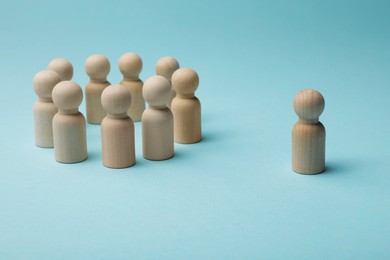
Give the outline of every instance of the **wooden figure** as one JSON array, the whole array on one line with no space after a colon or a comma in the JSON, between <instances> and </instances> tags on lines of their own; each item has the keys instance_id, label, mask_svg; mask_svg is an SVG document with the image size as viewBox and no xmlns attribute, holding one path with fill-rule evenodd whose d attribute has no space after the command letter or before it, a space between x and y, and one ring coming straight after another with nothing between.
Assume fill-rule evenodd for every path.
<instances>
[{"instance_id":1,"label":"wooden figure","mask_svg":"<svg viewBox=\"0 0 390 260\"><path fill-rule=\"evenodd\" d=\"M137 54L133 53L124 53L120 58L118 63L120 71L123 75L123 79L120 84L127 87L131 94L132 99L131 104L128 110L128 114L134 122L141 120L142 114L145 108L145 102L143 98L142 93L143 82L140 80L139 75L142 69L142 60Z\"/></svg>"},{"instance_id":2,"label":"wooden figure","mask_svg":"<svg viewBox=\"0 0 390 260\"><path fill-rule=\"evenodd\" d=\"M72 81L62 81L54 87L52 95L54 104L58 107L58 111L53 119L53 133L55 157L58 162L65 163L75 163L87 159L86 128L86 123L83 114L79 112L78 108L82 101L83 97L83 93L81 87L76 83Z\"/></svg>"},{"instance_id":3,"label":"wooden figure","mask_svg":"<svg viewBox=\"0 0 390 260\"><path fill-rule=\"evenodd\" d=\"M33 109L34 118L35 134L35 144L40 147L51 148L53 147L53 142L52 121L54 116L58 110L54 104L52 98L52 91L56 84L58 84L61 80L59 76L56 72L49 70L45 70L36 74L33 80L34 91L38 95L38 99L35 103Z\"/></svg>"},{"instance_id":4,"label":"wooden figure","mask_svg":"<svg viewBox=\"0 0 390 260\"><path fill-rule=\"evenodd\" d=\"M62 81L71 80L73 76L73 67L71 63L67 60L63 58L58 58L53 60L48 64L48 68L46 69L51 70L57 72L61 80Z\"/></svg>"},{"instance_id":5,"label":"wooden figure","mask_svg":"<svg viewBox=\"0 0 390 260\"><path fill-rule=\"evenodd\" d=\"M171 95L171 86L168 80L160 75L150 77L144 84L143 89L143 95L149 106L144 112L142 116L142 127L143 149L143 155L146 159L153 160L163 160L168 159L174 156L174 142L173 115L169 108L167 108L166 104Z\"/></svg>"},{"instance_id":6,"label":"wooden figure","mask_svg":"<svg viewBox=\"0 0 390 260\"><path fill-rule=\"evenodd\" d=\"M315 174L323 172L325 169L325 128L319 120L319 117L323 111L325 106L325 102L323 96L318 91L311 89L305 89L297 94L294 99L294 109L300 120L294 125L292 132L292 167L293 171L303 174Z\"/></svg>"},{"instance_id":7,"label":"wooden figure","mask_svg":"<svg viewBox=\"0 0 390 260\"><path fill-rule=\"evenodd\" d=\"M164 77L171 83L171 79L172 75L176 70L180 68L180 66L178 62L175 58L167 56L162 58L157 61L155 69L156 73L156 75L160 75ZM167 103L167 107L171 108L171 103L173 99L176 95L176 93L172 88L171 91L171 96L168 101Z\"/></svg>"},{"instance_id":8,"label":"wooden figure","mask_svg":"<svg viewBox=\"0 0 390 260\"><path fill-rule=\"evenodd\" d=\"M182 68L175 71L172 76L172 86L178 95L172 100L171 108L174 118L174 140L178 143L189 144L198 142L202 139L201 126L201 106L200 102L194 93L199 84L199 78L197 73L193 70L189 68Z\"/></svg>"},{"instance_id":9,"label":"wooden figure","mask_svg":"<svg viewBox=\"0 0 390 260\"><path fill-rule=\"evenodd\" d=\"M87 58L85 62L85 69L87 74L90 78L90 80L86 86L85 90L86 102L86 107L87 119L88 123L93 124L100 124L103 119L106 115L101 103L101 95L104 89L111 84L107 81L107 77L110 71L110 64L108 59L104 56L99 54L95 54Z\"/></svg>"},{"instance_id":10,"label":"wooden figure","mask_svg":"<svg viewBox=\"0 0 390 260\"><path fill-rule=\"evenodd\" d=\"M102 155L103 163L106 167L115 168L125 168L134 165L136 161L135 154L134 131L134 124L132 119L127 115L127 111L132 101L130 91L125 86L117 84L119 85L111 85L104 90L102 94L102 103L103 107L107 113L107 115L103 120L101 125L102 145Z\"/></svg>"}]
</instances>

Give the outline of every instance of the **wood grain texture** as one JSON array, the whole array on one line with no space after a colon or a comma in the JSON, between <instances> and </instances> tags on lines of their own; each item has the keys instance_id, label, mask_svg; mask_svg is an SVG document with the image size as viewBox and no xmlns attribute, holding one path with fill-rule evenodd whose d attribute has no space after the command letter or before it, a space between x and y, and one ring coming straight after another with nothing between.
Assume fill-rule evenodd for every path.
<instances>
[{"instance_id":1,"label":"wood grain texture","mask_svg":"<svg viewBox=\"0 0 390 260\"><path fill-rule=\"evenodd\" d=\"M102 94L102 103L103 107L107 113L107 115L103 120L101 125L102 145L102 155L103 165L110 168L124 168L132 166L136 163L135 151L134 128L133 120L127 115L127 110L131 103L131 95L127 88L122 85L111 85L105 89Z\"/></svg>"},{"instance_id":2,"label":"wood grain texture","mask_svg":"<svg viewBox=\"0 0 390 260\"><path fill-rule=\"evenodd\" d=\"M163 160L168 159L174 156L174 139L173 116L169 108L167 108L166 104L171 95L171 86L169 82L166 78L157 75L151 77L145 82L143 90L143 95L149 106L144 112L142 116L142 127L143 149L143 155L146 159L153 160Z\"/></svg>"},{"instance_id":3,"label":"wood grain texture","mask_svg":"<svg viewBox=\"0 0 390 260\"><path fill-rule=\"evenodd\" d=\"M182 68L175 71L172 77L172 86L178 95L172 101L171 107L174 118L174 140L178 143L189 144L201 141L202 137L201 122L201 105L199 100L195 97L194 93L198 86L199 82L199 78L197 74L194 70L187 68Z\"/></svg>"},{"instance_id":4,"label":"wood grain texture","mask_svg":"<svg viewBox=\"0 0 390 260\"><path fill-rule=\"evenodd\" d=\"M325 145L326 133L325 128L321 122L319 122L319 117L324 110L325 102L323 96L318 91L310 89L305 89L297 94L294 99L294 109L299 117L299 121L294 126L292 132L292 167L293 171L303 174L317 174L323 172L325 169Z\"/></svg>"},{"instance_id":5,"label":"wood grain texture","mask_svg":"<svg viewBox=\"0 0 390 260\"><path fill-rule=\"evenodd\" d=\"M128 110L127 111L128 114L132 119L135 122L141 121L143 111L145 110L145 103L144 99L142 95L143 82L140 80L123 79L120 83L122 85L126 87L131 94L132 100L131 104Z\"/></svg>"},{"instance_id":6,"label":"wood grain texture","mask_svg":"<svg viewBox=\"0 0 390 260\"><path fill-rule=\"evenodd\" d=\"M143 111L145 110L145 102L143 98L142 92L143 84L142 80L140 80L139 75L141 73L143 64L142 63L142 59L135 53L128 52L122 55L118 61L118 65L119 69L123 76L123 80L119 83L126 87L130 91L132 100L130 106L128 110L128 114L134 122L141 121Z\"/></svg>"},{"instance_id":7,"label":"wood grain texture","mask_svg":"<svg viewBox=\"0 0 390 260\"><path fill-rule=\"evenodd\" d=\"M58 112L53 119L53 134L55 154L55 158L58 162L65 163L75 163L87 159L86 127L86 123L85 118L82 113L79 112L78 108L82 101L83 95L82 89L77 83L70 81L62 81L55 86L53 90L53 99L54 103L58 108Z\"/></svg>"},{"instance_id":8,"label":"wood grain texture","mask_svg":"<svg viewBox=\"0 0 390 260\"><path fill-rule=\"evenodd\" d=\"M39 147L47 148L51 148L54 146L53 139L52 123L54 115L58 112L57 108L54 104L52 100L52 91L56 84L58 84L61 80L59 76L56 72L48 70L44 70L36 74L33 80L33 85L35 93L37 94L39 98L35 103L33 109L34 120L35 134L35 144Z\"/></svg>"},{"instance_id":9,"label":"wood grain texture","mask_svg":"<svg viewBox=\"0 0 390 260\"><path fill-rule=\"evenodd\" d=\"M57 59L53 59L48 65L47 69L55 72L58 73L59 76L62 82L63 81L71 80L73 76L73 67L71 63L67 60L63 58L55 58Z\"/></svg>"},{"instance_id":10,"label":"wood grain texture","mask_svg":"<svg viewBox=\"0 0 390 260\"><path fill-rule=\"evenodd\" d=\"M110 71L110 64L108 59L102 55L96 54L87 58L85 62L85 69L87 74L90 78L90 80L87 84L85 89L87 121L91 124L100 124L106 114L101 104L101 96L104 89L111 84L107 81L107 77Z\"/></svg>"},{"instance_id":11,"label":"wood grain texture","mask_svg":"<svg viewBox=\"0 0 390 260\"><path fill-rule=\"evenodd\" d=\"M171 79L173 74L176 70L180 68L179 62L174 58L169 56L159 59L156 63L155 70L157 75L163 76L165 78L171 83ZM176 93L171 86L171 94L166 104L168 108L171 108L171 104L173 99L176 95Z\"/></svg>"},{"instance_id":12,"label":"wood grain texture","mask_svg":"<svg viewBox=\"0 0 390 260\"><path fill-rule=\"evenodd\" d=\"M35 137L35 145L39 147L46 148L54 148L53 137L52 123L54 116L58 111L57 107L55 106L53 102L48 102L36 101L34 105L33 111L34 115Z\"/></svg>"},{"instance_id":13,"label":"wood grain texture","mask_svg":"<svg viewBox=\"0 0 390 260\"><path fill-rule=\"evenodd\" d=\"M92 82L90 81L86 86L85 90L86 102L86 109L87 119L88 123L97 125L101 124L101 122L106 115L106 113L103 108L101 104L101 95L103 91L106 87L110 85L109 81L103 82Z\"/></svg>"}]
</instances>

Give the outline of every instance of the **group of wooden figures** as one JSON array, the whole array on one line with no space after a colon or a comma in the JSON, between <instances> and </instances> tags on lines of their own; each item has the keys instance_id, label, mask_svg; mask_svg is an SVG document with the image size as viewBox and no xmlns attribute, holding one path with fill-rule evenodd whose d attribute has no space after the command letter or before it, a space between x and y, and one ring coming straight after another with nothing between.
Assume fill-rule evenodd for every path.
<instances>
[{"instance_id":1,"label":"group of wooden figures","mask_svg":"<svg viewBox=\"0 0 390 260\"><path fill-rule=\"evenodd\" d=\"M118 64L120 71L123 75L123 80L118 84L111 84L106 80L111 68L109 61L104 55L91 55L85 62L85 70L90 79L85 88L87 122L91 124L101 125L102 151L103 165L112 168L126 168L135 164L134 121L142 121L142 133L143 155L148 160L165 160L174 156L174 142L188 144L199 142L202 138L201 127L201 104L194 94L199 84L198 74L190 68L180 68L179 63L172 57L161 58L156 64L156 75L149 78L144 83L140 80L139 75L142 69L142 60L136 53L126 53L120 57ZM38 147L54 148L56 161L63 163L74 163L84 161L87 157L86 122L83 114L78 111L83 98L83 90L78 84L71 80L73 76L73 65L68 61L61 58L52 60L48 65L47 69L36 74L33 80L34 89L39 98L34 105L35 143ZM145 110L145 100L149 106Z\"/></svg>"},{"instance_id":2,"label":"group of wooden figures","mask_svg":"<svg viewBox=\"0 0 390 260\"><path fill-rule=\"evenodd\" d=\"M124 79L118 84L111 84L106 80L110 70L109 60L102 55L91 55L85 62L85 69L90 79L85 89L87 121L91 124L101 124L102 152L103 165L112 168L125 168L135 164L134 121L142 121L143 156L150 160L165 160L174 156L174 142L188 144L199 142L202 138L201 129L201 108L199 100L194 95L199 83L199 78L196 72L189 68L180 68L177 60L171 57L161 58L156 64L156 76L152 76L143 83L139 77L142 67L142 59L136 53L125 53L119 60L118 65ZM35 144L40 147L54 147L56 160L63 163L75 163L87 159L86 128L85 118L78 110L83 98L83 91L77 83L70 81L73 75L73 67L70 62L64 59L55 59L49 63L47 69L36 74L33 80L34 89L39 98L34 106ZM318 119L324 109L325 103L323 96L317 91L312 89L304 89L294 97L294 109L299 118L292 131L292 169L296 172L304 174L316 174L325 171L325 128ZM150 105L145 110L145 101Z\"/></svg>"}]
</instances>

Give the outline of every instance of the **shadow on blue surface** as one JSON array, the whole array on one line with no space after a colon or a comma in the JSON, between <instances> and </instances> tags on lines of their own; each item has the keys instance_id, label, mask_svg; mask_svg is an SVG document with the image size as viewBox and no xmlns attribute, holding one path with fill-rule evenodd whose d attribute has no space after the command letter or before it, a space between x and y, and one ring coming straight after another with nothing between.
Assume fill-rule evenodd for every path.
<instances>
[{"instance_id":1,"label":"shadow on blue surface","mask_svg":"<svg viewBox=\"0 0 390 260\"><path fill-rule=\"evenodd\" d=\"M349 160L341 160L333 161L326 162L325 172L324 170L323 174L342 174L349 173L356 168L356 162L353 162Z\"/></svg>"},{"instance_id":2,"label":"shadow on blue surface","mask_svg":"<svg viewBox=\"0 0 390 260\"><path fill-rule=\"evenodd\" d=\"M101 162L101 153L99 153L95 151L91 150L93 151L88 151L88 156L87 161L93 162L98 161L100 160Z\"/></svg>"},{"instance_id":3,"label":"shadow on blue surface","mask_svg":"<svg viewBox=\"0 0 390 260\"><path fill-rule=\"evenodd\" d=\"M208 131L203 133L202 140L198 143L208 143L223 140L225 140L227 135L228 135L227 131Z\"/></svg>"}]
</instances>

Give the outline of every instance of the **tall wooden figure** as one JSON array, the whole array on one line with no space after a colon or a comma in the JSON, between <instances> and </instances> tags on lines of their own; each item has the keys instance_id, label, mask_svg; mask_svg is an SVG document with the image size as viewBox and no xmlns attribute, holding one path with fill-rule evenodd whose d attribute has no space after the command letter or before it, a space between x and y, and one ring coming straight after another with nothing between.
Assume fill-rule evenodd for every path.
<instances>
[{"instance_id":1,"label":"tall wooden figure","mask_svg":"<svg viewBox=\"0 0 390 260\"><path fill-rule=\"evenodd\" d=\"M145 83L143 89L143 95L149 106L144 112L142 116L142 127L143 149L143 155L146 159L153 160L163 160L168 159L174 156L174 139L173 116L171 110L165 105L171 96L171 86L169 82L166 78L157 75L149 78Z\"/></svg>"},{"instance_id":2,"label":"tall wooden figure","mask_svg":"<svg viewBox=\"0 0 390 260\"><path fill-rule=\"evenodd\" d=\"M65 163L75 163L87 159L86 128L85 118L82 113L80 113L78 109L83 99L83 93L81 87L76 83L72 81L62 81L55 86L52 94L54 103L58 108L58 112L53 119L53 134L55 154L55 158L58 162Z\"/></svg>"},{"instance_id":3,"label":"tall wooden figure","mask_svg":"<svg viewBox=\"0 0 390 260\"><path fill-rule=\"evenodd\" d=\"M156 73L156 75L160 75L164 77L171 83L171 78L173 74L176 70L180 68L180 66L178 62L175 58L167 56L162 58L157 61L155 69ZM171 95L169 99L166 103L167 107L171 108L171 103L173 99L176 95L176 93L171 87Z\"/></svg>"},{"instance_id":4,"label":"tall wooden figure","mask_svg":"<svg viewBox=\"0 0 390 260\"><path fill-rule=\"evenodd\" d=\"M73 67L71 63L67 60L63 58L56 58L58 59L54 59L48 64L48 68L46 69L51 70L57 72L60 77L61 81L71 80L73 76Z\"/></svg>"},{"instance_id":5,"label":"tall wooden figure","mask_svg":"<svg viewBox=\"0 0 390 260\"><path fill-rule=\"evenodd\" d=\"M131 94L132 101L130 106L128 110L128 114L132 119L134 121L141 121L142 114L145 108L145 102L142 95L142 91L143 83L141 79L140 81L139 75L142 69L142 60L137 54L133 53L126 53L121 56L118 63L120 71L123 75L123 79L120 84L128 88Z\"/></svg>"},{"instance_id":6,"label":"tall wooden figure","mask_svg":"<svg viewBox=\"0 0 390 260\"><path fill-rule=\"evenodd\" d=\"M85 62L85 68L86 72L90 78L90 80L86 86L85 90L86 102L86 107L87 119L88 123L93 124L101 124L101 122L106 115L101 103L101 96L104 89L111 84L107 81L107 77L110 71L110 65L109 61L106 57L102 55L97 54L89 57Z\"/></svg>"},{"instance_id":7,"label":"tall wooden figure","mask_svg":"<svg viewBox=\"0 0 390 260\"><path fill-rule=\"evenodd\" d=\"M319 121L319 117L322 113L325 106L325 102L323 96L318 91L311 89L305 89L297 94L294 99L294 109L300 120L294 125L292 132L292 167L293 171L303 174L315 174L323 172L325 169L325 136L326 134L324 125Z\"/></svg>"},{"instance_id":8,"label":"tall wooden figure","mask_svg":"<svg viewBox=\"0 0 390 260\"><path fill-rule=\"evenodd\" d=\"M172 86L178 95L172 100L171 108L174 118L174 140L178 143L189 144L198 142L202 139L201 126L201 106L200 102L194 93L199 85L199 78L197 73L193 70L189 68L183 68L176 70L172 76Z\"/></svg>"},{"instance_id":9,"label":"tall wooden figure","mask_svg":"<svg viewBox=\"0 0 390 260\"><path fill-rule=\"evenodd\" d=\"M52 121L54 116L58 111L57 107L54 104L52 98L52 91L56 84L57 84L61 81L59 76L56 72L48 70L44 70L36 74L33 80L34 91L38 95L38 99L35 103L33 109L34 118L35 134L35 144L40 147L51 148L53 147L53 140Z\"/></svg>"},{"instance_id":10,"label":"tall wooden figure","mask_svg":"<svg viewBox=\"0 0 390 260\"><path fill-rule=\"evenodd\" d=\"M135 154L134 131L134 124L132 119L127 115L127 111L132 102L132 98L130 93L126 87L122 85L111 85L105 89L102 94L102 103L103 107L107 113L107 115L103 120L101 125L102 145L102 155L103 163L106 167L115 168L125 168L134 165L136 161Z\"/></svg>"}]
</instances>

